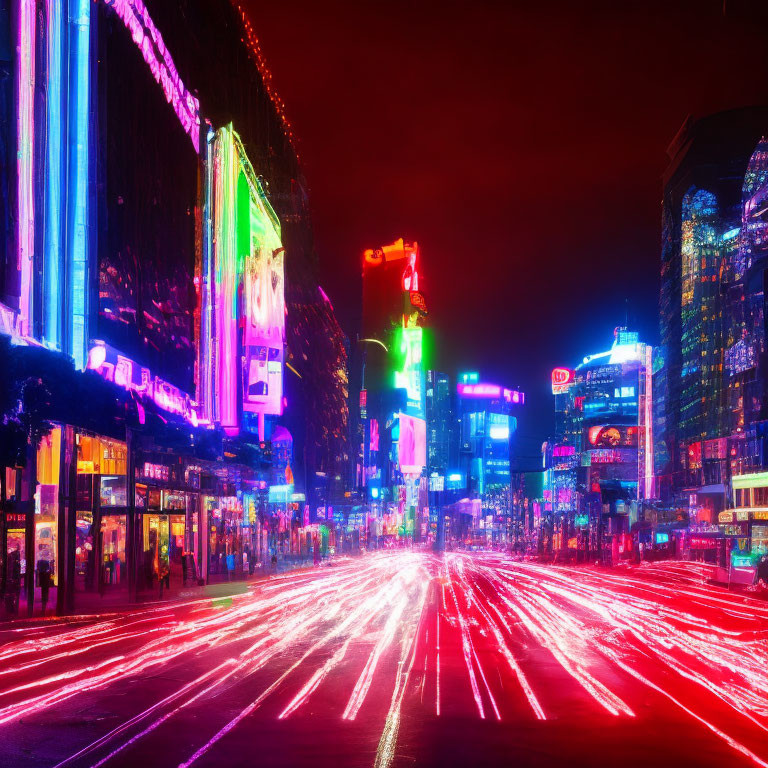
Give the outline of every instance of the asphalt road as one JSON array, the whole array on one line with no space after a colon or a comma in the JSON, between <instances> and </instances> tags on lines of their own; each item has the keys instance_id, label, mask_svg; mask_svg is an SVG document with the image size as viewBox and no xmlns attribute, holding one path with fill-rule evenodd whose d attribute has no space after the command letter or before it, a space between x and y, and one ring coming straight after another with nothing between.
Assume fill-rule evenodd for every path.
<instances>
[{"instance_id":1,"label":"asphalt road","mask_svg":"<svg viewBox=\"0 0 768 768\"><path fill-rule=\"evenodd\" d=\"M665 766L768 766L768 604L706 585L701 565L669 563L609 571L516 563L501 555L393 552L274 577L233 598L151 606L134 612L0 625L0 766L328 766Z\"/></svg>"}]
</instances>

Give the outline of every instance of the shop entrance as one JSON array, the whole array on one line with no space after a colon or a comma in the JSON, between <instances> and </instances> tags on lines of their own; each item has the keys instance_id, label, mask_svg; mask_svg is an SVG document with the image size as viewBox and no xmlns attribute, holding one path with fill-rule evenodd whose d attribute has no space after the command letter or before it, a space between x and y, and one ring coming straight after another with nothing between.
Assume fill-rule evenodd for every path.
<instances>
[{"instance_id":1,"label":"shop entrance","mask_svg":"<svg viewBox=\"0 0 768 768\"><path fill-rule=\"evenodd\" d=\"M180 588L183 583L183 562L185 531L185 514L145 513L143 517L143 576L145 589L152 590L158 588Z\"/></svg>"},{"instance_id":2,"label":"shop entrance","mask_svg":"<svg viewBox=\"0 0 768 768\"><path fill-rule=\"evenodd\" d=\"M101 594L127 588L126 536L127 494L127 451L125 443L79 432L76 436L77 452L75 544L75 570L74 589L76 593L97 591Z\"/></svg>"},{"instance_id":3,"label":"shop entrance","mask_svg":"<svg viewBox=\"0 0 768 768\"><path fill-rule=\"evenodd\" d=\"M101 563L100 586L101 590L127 589L126 552L126 514L110 514L101 517L100 543Z\"/></svg>"},{"instance_id":4,"label":"shop entrance","mask_svg":"<svg viewBox=\"0 0 768 768\"><path fill-rule=\"evenodd\" d=\"M7 513L7 541L6 556L4 560L6 569L6 583L5 607L8 613L19 613L19 603L23 589L26 568L25 551L25 514Z\"/></svg>"}]
</instances>

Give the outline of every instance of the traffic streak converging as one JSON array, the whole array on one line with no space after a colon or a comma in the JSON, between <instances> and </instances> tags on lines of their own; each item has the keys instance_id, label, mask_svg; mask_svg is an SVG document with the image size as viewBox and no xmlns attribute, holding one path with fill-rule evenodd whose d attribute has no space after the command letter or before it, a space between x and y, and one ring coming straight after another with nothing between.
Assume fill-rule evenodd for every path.
<instances>
[{"instance_id":1,"label":"traffic streak converging","mask_svg":"<svg viewBox=\"0 0 768 768\"><path fill-rule=\"evenodd\" d=\"M98 766L130 757L152 734L172 732L185 713L208 712L190 752L168 756L176 765L191 766L215 756L256 718L296 721L312 717L310 701L326 712L340 690L345 703L334 705L340 726L363 718L377 730L369 762L383 768L399 759L399 735L407 712L409 724L459 717L499 723L546 722L568 717L575 710L600 713L616 722L649 717L639 703L652 697L728 744L737 763L768 765L768 606L760 601L737 597L704 582L705 570L693 564L667 564L612 571L514 562L502 555L451 553L442 556L401 550L272 578L227 601L198 600L91 618L53 620L43 627L4 630L0 647L0 739L19 722L45 718L80 700L96 700L128 682L136 686L160 670L174 670L180 682L146 706L137 704L120 722L86 743L77 742L58 758L58 766ZM234 712L216 707L235 692L238 704Z\"/></svg>"}]
</instances>

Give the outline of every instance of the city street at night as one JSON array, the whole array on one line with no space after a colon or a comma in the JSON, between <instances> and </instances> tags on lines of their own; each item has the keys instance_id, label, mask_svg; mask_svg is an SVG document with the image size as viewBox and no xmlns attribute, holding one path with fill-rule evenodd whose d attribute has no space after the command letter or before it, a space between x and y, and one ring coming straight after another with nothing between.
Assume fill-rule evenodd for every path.
<instances>
[{"instance_id":1,"label":"city street at night","mask_svg":"<svg viewBox=\"0 0 768 768\"><path fill-rule=\"evenodd\" d=\"M642 3L349 0L1 0L0 5L0 768L768 768L768 2L762 0L646 0Z\"/></svg>"},{"instance_id":2,"label":"city street at night","mask_svg":"<svg viewBox=\"0 0 768 768\"><path fill-rule=\"evenodd\" d=\"M646 765L747 766L768 764L768 603L706 584L709 566L671 561L605 569L520 563L501 553L396 551L375 553L263 579L234 597L148 605L137 610L4 624L0 633L0 742L4 745L3 766L185 766L267 764L272 766L549 765Z\"/></svg>"}]
</instances>

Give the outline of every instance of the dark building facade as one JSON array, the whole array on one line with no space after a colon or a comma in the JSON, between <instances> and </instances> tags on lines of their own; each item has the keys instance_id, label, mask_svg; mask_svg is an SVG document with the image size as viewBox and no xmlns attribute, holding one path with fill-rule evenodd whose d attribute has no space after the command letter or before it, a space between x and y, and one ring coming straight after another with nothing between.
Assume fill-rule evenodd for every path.
<instances>
[{"instance_id":1,"label":"dark building facade","mask_svg":"<svg viewBox=\"0 0 768 768\"><path fill-rule=\"evenodd\" d=\"M59 610L72 610L82 593L126 592L243 576L271 552L305 551L313 534L304 503L318 471L346 484L348 448L348 342L320 285L307 192L281 101L275 94L252 28L237 6L225 0L167 3L156 0L11 0L0 12L2 154L17 161L0 163L1 250L0 255L0 362L8 395L2 402L2 451L1 586L33 601L40 568L52 574Z\"/></svg>"}]
</instances>

